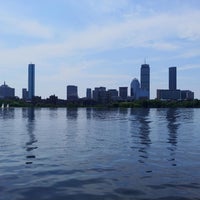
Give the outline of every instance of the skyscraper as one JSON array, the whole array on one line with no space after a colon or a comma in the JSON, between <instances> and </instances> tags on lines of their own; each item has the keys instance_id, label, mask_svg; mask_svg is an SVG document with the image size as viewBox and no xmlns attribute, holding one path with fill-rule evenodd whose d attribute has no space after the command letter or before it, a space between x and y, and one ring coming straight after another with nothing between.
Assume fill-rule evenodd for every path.
<instances>
[{"instance_id":1,"label":"skyscraper","mask_svg":"<svg viewBox=\"0 0 200 200\"><path fill-rule=\"evenodd\" d=\"M78 87L73 85L68 85L67 88L67 100L77 100L78 98Z\"/></svg>"},{"instance_id":2,"label":"skyscraper","mask_svg":"<svg viewBox=\"0 0 200 200\"><path fill-rule=\"evenodd\" d=\"M86 97L87 99L91 99L92 97L92 92L91 88L87 88L86 91Z\"/></svg>"},{"instance_id":3,"label":"skyscraper","mask_svg":"<svg viewBox=\"0 0 200 200\"><path fill-rule=\"evenodd\" d=\"M28 98L31 99L35 96L35 64L32 64L32 63L28 65Z\"/></svg>"},{"instance_id":4,"label":"skyscraper","mask_svg":"<svg viewBox=\"0 0 200 200\"><path fill-rule=\"evenodd\" d=\"M170 67L169 70L169 90L176 90L177 88L177 80L176 75L177 77L176 73L177 75L176 71L176 67Z\"/></svg>"},{"instance_id":5,"label":"skyscraper","mask_svg":"<svg viewBox=\"0 0 200 200\"><path fill-rule=\"evenodd\" d=\"M147 92L147 99L151 98L150 97L150 68L148 64L142 64L141 67L140 82L141 80L141 89Z\"/></svg>"}]
</instances>

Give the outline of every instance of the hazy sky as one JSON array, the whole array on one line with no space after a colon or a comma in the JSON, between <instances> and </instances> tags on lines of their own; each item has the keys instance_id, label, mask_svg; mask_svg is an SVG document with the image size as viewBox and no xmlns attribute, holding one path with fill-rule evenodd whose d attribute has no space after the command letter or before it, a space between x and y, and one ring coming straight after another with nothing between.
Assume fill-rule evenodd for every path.
<instances>
[{"instance_id":1,"label":"hazy sky","mask_svg":"<svg viewBox=\"0 0 200 200\"><path fill-rule=\"evenodd\" d=\"M85 91L87 87L95 87L104 86L108 89L118 89L119 86L128 86L130 91L130 84L133 78L140 78L140 67L146 57L151 71L151 98L156 98L156 89L168 89L168 68L171 66L177 66L177 85L179 89L189 89L195 92L195 98L200 98L200 0L35 0L31 1L23 0L10 0L8 1L0 0L0 85L5 80L8 85L15 88L16 95L20 97L22 88L27 88L27 67L30 62L36 64L36 95L46 98L50 95L54 94L61 98L66 98L66 85L77 85L80 98L85 96Z\"/></svg>"}]
</instances>

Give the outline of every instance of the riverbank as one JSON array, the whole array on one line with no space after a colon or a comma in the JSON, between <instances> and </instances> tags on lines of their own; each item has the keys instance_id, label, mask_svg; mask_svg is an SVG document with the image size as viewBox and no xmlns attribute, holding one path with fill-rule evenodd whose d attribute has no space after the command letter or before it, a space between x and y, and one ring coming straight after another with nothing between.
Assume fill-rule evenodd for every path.
<instances>
[{"instance_id":1,"label":"riverbank","mask_svg":"<svg viewBox=\"0 0 200 200\"><path fill-rule=\"evenodd\" d=\"M128 101L120 102L99 103L92 101L75 101L59 100L55 102L41 101L36 101L30 102L24 101L20 99L17 99L13 100L0 100L0 105L2 108L7 107L70 107L68 108L75 107L114 107L135 108L184 108L200 108L200 100L194 99L196 100L186 101L171 101L151 100L141 100L126 102Z\"/></svg>"}]
</instances>

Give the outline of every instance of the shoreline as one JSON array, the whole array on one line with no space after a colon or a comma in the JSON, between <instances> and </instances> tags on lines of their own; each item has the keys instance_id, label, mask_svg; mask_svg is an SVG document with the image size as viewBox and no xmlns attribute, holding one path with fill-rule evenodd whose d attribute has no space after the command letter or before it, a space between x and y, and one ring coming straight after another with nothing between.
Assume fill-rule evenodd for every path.
<instances>
[{"instance_id":1,"label":"shoreline","mask_svg":"<svg viewBox=\"0 0 200 200\"><path fill-rule=\"evenodd\" d=\"M20 100L0 100L0 105L2 109L4 109L12 107L20 107L24 108L28 107L39 108L200 108L200 100L196 99L195 100L175 101L171 101L151 100L147 100L127 101L119 102L99 103L91 101L90 102L80 101L70 101L63 100L62 103L56 102L48 103L50 102L41 101L31 102L27 102Z\"/></svg>"}]
</instances>

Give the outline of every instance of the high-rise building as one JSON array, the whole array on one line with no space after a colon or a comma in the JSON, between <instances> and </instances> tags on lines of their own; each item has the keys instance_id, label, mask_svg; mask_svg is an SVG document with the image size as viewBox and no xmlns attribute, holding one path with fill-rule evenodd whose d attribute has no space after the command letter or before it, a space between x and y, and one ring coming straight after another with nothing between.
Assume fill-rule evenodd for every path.
<instances>
[{"instance_id":1,"label":"high-rise building","mask_svg":"<svg viewBox=\"0 0 200 200\"><path fill-rule=\"evenodd\" d=\"M32 64L32 63L28 65L28 98L31 99L35 96L35 64Z\"/></svg>"},{"instance_id":2,"label":"high-rise building","mask_svg":"<svg viewBox=\"0 0 200 200\"><path fill-rule=\"evenodd\" d=\"M169 70L169 89L157 89L157 99L162 100L193 100L194 98L194 92L193 92L189 90L183 90L177 89L177 80L176 67L170 67Z\"/></svg>"},{"instance_id":3,"label":"high-rise building","mask_svg":"<svg viewBox=\"0 0 200 200\"><path fill-rule=\"evenodd\" d=\"M23 88L22 91L22 98L23 100L27 100L28 98L28 92L26 88Z\"/></svg>"},{"instance_id":4,"label":"high-rise building","mask_svg":"<svg viewBox=\"0 0 200 200\"><path fill-rule=\"evenodd\" d=\"M101 103L105 103L106 101L107 96L106 93L106 88L104 87L95 87L95 89L93 91L93 100L95 100L97 102Z\"/></svg>"},{"instance_id":5,"label":"high-rise building","mask_svg":"<svg viewBox=\"0 0 200 200\"><path fill-rule=\"evenodd\" d=\"M107 92L107 96L109 101L114 101L118 100L118 91L115 89L109 89Z\"/></svg>"},{"instance_id":6,"label":"high-rise building","mask_svg":"<svg viewBox=\"0 0 200 200\"><path fill-rule=\"evenodd\" d=\"M141 67L141 72L140 76L141 88L144 92L145 90L147 94L146 98L149 99L150 97L150 68L148 64L142 64Z\"/></svg>"},{"instance_id":7,"label":"high-rise building","mask_svg":"<svg viewBox=\"0 0 200 200\"><path fill-rule=\"evenodd\" d=\"M176 67L170 67L169 70L169 90L176 90L177 88L177 79L176 76L177 78Z\"/></svg>"},{"instance_id":8,"label":"high-rise building","mask_svg":"<svg viewBox=\"0 0 200 200\"><path fill-rule=\"evenodd\" d=\"M73 85L68 85L67 88L67 100L77 100L78 98L78 87Z\"/></svg>"},{"instance_id":9,"label":"high-rise building","mask_svg":"<svg viewBox=\"0 0 200 200\"><path fill-rule=\"evenodd\" d=\"M124 100L127 100L128 94L128 87L119 87L119 97Z\"/></svg>"},{"instance_id":10,"label":"high-rise building","mask_svg":"<svg viewBox=\"0 0 200 200\"><path fill-rule=\"evenodd\" d=\"M86 97L87 99L91 99L92 97L92 92L91 88L87 88L86 91Z\"/></svg>"}]
</instances>

